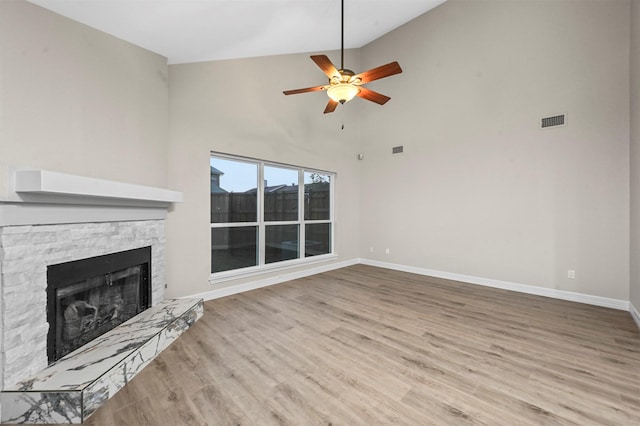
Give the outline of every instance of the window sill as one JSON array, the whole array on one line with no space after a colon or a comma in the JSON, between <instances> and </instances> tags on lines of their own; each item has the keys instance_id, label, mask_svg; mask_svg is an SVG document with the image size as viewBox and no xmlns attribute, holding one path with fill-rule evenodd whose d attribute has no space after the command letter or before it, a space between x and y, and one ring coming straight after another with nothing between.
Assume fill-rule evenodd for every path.
<instances>
[{"instance_id":1,"label":"window sill","mask_svg":"<svg viewBox=\"0 0 640 426\"><path fill-rule=\"evenodd\" d=\"M298 259L287 261L279 262L272 264L244 268L237 270L220 272L211 274L209 280L209 284L212 285L223 282L229 281L261 275L268 273L282 271L320 263L332 261L338 258L338 254L330 253L332 254L320 255L302 259Z\"/></svg>"}]
</instances>

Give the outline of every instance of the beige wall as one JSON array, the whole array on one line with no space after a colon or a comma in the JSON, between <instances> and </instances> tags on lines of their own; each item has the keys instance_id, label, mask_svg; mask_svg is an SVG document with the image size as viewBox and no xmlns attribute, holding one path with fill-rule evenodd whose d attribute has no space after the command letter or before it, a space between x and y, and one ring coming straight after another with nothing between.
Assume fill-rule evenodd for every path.
<instances>
[{"instance_id":1,"label":"beige wall","mask_svg":"<svg viewBox=\"0 0 640 426\"><path fill-rule=\"evenodd\" d=\"M1 0L0 9L0 197L6 196L10 168L38 168L147 185L165 186L167 177L168 108L167 67L165 58L23 1Z\"/></svg>"},{"instance_id":2,"label":"beige wall","mask_svg":"<svg viewBox=\"0 0 640 426\"><path fill-rule=\"evenodd\" d=\"M556 1L552 2L450 1L361 49L363 69L397 59L405 73L370 85L393 98L383 109L362 108L363 153L360 252L363 257L417 267L624 300L629 298L629 1ZM567 112L569 125L562 128L538 130L540 117ZM404 154L391 155L391 146L404 145ZM567 270L575 269L577 279L567 279Z\"/></svg>"},{"instance_id":3,"label":"beige wall","mask_svg":"<svg viewBox=\"0 0 640 426\"><path fill-rule=\"evenodd\" d=\"M359 140L358 103L324 116L323 111L328 99L324 92L284 96L282 90L325 84L326 78L306 54L211 62L170 66L170 148L169 187L184 192L184 202L175 206L169 215L167 225L167 267L168 297L189 295L244 282L237 280L209 286L210 249L209 198L210 184L209 153L214 151L336 172L336 252L339 256L338 261L355 259L358 255L359 225ZM348 51L344 63L358 69L358 55ZM339 54L334 52L328 55L335 61L339 60ZM266 278L268 274L243 281Z\"/></svg>"},{"instance_id":4,"label":"beige wall","mask_svg":"<svg viewBox=\"0 0 640 426\"><path fill-rule=\"evenodd\" d=\"M405 73L368 85L393 98L384 108L359 99L333 114L322 115L326 95L316 93L286 97L280 91L323 83L323 75L305 54L170 66L164 58L22 1L0 0L0 198L6 194L9 168L42 168L135 183L168 187L185 192L185 202L175 206L169 214L167 256L168 297L209 291L208 156L211 150L337 171L337 260L365 257L400 264L626 300L629 296L629 222L631 226L631 299L637 308L640 304L638 212L640 208L638 93L638 3L632 5L633 38L630 34L628 0L598 1L513 2L452 0L358 51L348 52L346 65L358 71L394 60L400 61ZM566 111L568 127L543 131L537 129L540 116ZM405 154L391 155L391 146L404 145ZM577 279L567 280L567 269L576 269ZM633 154L629 163L630 126ZM634 212L630 221L629 191ZM363 151L366 160L355 159Z\"/></svg>"},{"instance_id":5,"label":"beige wall","mask_svg":"<svg viewBox=\"0 0 640 426\"><path fill-rule=\"evenodd\" d=\"M640 311L640 0L632 0L631 11L631 97L631 194L631 271L630 300L634 307Z\"/></svg>"}]
</instances>

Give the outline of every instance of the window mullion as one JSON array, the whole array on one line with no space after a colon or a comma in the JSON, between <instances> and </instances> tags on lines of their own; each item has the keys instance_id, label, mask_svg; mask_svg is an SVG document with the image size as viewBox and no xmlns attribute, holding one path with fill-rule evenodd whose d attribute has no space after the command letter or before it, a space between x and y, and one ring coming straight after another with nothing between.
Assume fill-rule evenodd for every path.
<instances>
[{"instance_id":1,"label":"window mullion","mask_svg":"<svg viewBox=\"0 0 640 426\"><path fill-rule=\"evenodd\" d=\"M265 265L266 249L266 233L264 217L264 162L260 162L259 164L257 188L258 206L258 257L258 265Z\"/></svg>"},{"instance_id":2,"label":"window mullion","mask_svg":"<svg viewBox=\"0 0 640 426\"><path fill-rule=\"evenodd\" d=\"M298 213L299 235L299 255L300 259L305 259L306 241L306 232L304 223L305 205L305 198L304 175L304 170L300 169L298 171L298 185L299 189L298 196Z\"/></svg>"},{"instance_id":3,"label":"window mullion","mask_svg":"<svg viewBox=\"0 0 640 426\"><path fill-rule=\"evenodd\" d=\"M228 222L224 223L211 223L210 226L212 229L221 228L235 228L240 227L255 226L259 226L259 222Z\"/></svg>"},{"instance_id":4,"label":"window mullion","mask_svg":"<svg viewBox=\"0 0 640 426\"><path fill-rule=\"evenodd\" d=\"M337 177L334 174L330 180L330 184L329 188L330 188L329 200L330 206L329 206L330 240L330 252L335 254L335 244L334 246L335 238L335 220L334 216L335 212L335 181Z\"/></svg>"}]
</instances>

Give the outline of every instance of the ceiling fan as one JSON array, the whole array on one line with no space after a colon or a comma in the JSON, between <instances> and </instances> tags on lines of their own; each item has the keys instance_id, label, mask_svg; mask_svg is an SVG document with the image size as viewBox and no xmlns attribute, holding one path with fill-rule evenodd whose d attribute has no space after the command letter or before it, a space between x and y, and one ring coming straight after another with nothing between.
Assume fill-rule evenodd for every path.
<instances>
[{"instance_id":1,"label":"ceiling fan","mask_svg":"<svg viewBox=\"0 0 640 426\"><path fill-rule=\"evenodd\" d=\"M311 58L320 68L329 79L329 84L293 90L289 90L282 92L286 95L305 93L326 90L329 97L329 100L324 111L324 114L334 112L338 104L344 104L356 96L383 105L391 98L364 87L362 85L369 82L390 76L403 72L397 61L371 69L362 73L356 74L351 70L344 68L344 0L341 0L341 68L337 69L326 55L312 55Z\"/></svg>"}]
</instances>

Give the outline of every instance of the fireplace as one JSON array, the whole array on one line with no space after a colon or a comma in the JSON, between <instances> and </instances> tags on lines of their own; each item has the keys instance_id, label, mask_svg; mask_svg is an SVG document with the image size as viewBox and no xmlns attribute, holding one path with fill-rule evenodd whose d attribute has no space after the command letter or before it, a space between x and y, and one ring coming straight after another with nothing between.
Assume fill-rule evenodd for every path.
<instances>
[{"instance_id":1,"label":"fireplace","mask_svg":"<svg viewBox=\"0 0 640 426\"><path fill-rule=\"evenodd\" d=\"M165 221L170 204L182 201L182 193L166 189L43 170L14 170L10 167L0 174L8 192L0 201L0 387L1 423L10 418L17 419L26 412L32 413L31 422L68 422L72 412L81 413L85 418L103 402L120 389L179 333L171 319L169 329L155 334L141 347L133 347L131 334L128 328L142 317L144 330L149 331L149 323L176 312L176 306L165 303ZM52 363L56 352L50 357L48 345L55 337L52 315L56 310L55 293L48 298L47 284L50 267L87 258L100 257L114 253L136 250L141 247L150 247L151 259L96 272L70 281L65 284L85 283L71 289L70 293L94 292L90 278L111 273L111 282L127 287L125 283L136 282L144 287L137 290L141 311L145 305L152 307ZM94 296L79 294L90 307L79 303L66 316L86 319L80 330L111 321L115 314L128 309L119 306L118 295L112 297L117 303L100 319ZM47 408L64 413L64 417L44 416ZM58 306L60 318L64 318L64 300ZM126 348L112 344L119 335ZM68 326L67 338L79 333ZM128 277L138 275L137 265L142 265L140 279ZM79 406L66 404L71 400L79 402Z\"/></svg>"},{"instance_id":2,"label":"fireplace","mask_svg":"<svg viewBox=\"0 0 640 426\"><path fill-rule=\"evenodd\" d=\"M47 266L47 318L49 325L47 344L48 364L52 363L138 314L151 306L151 246L63 263Z\"/></svg>"}]
</instances>

